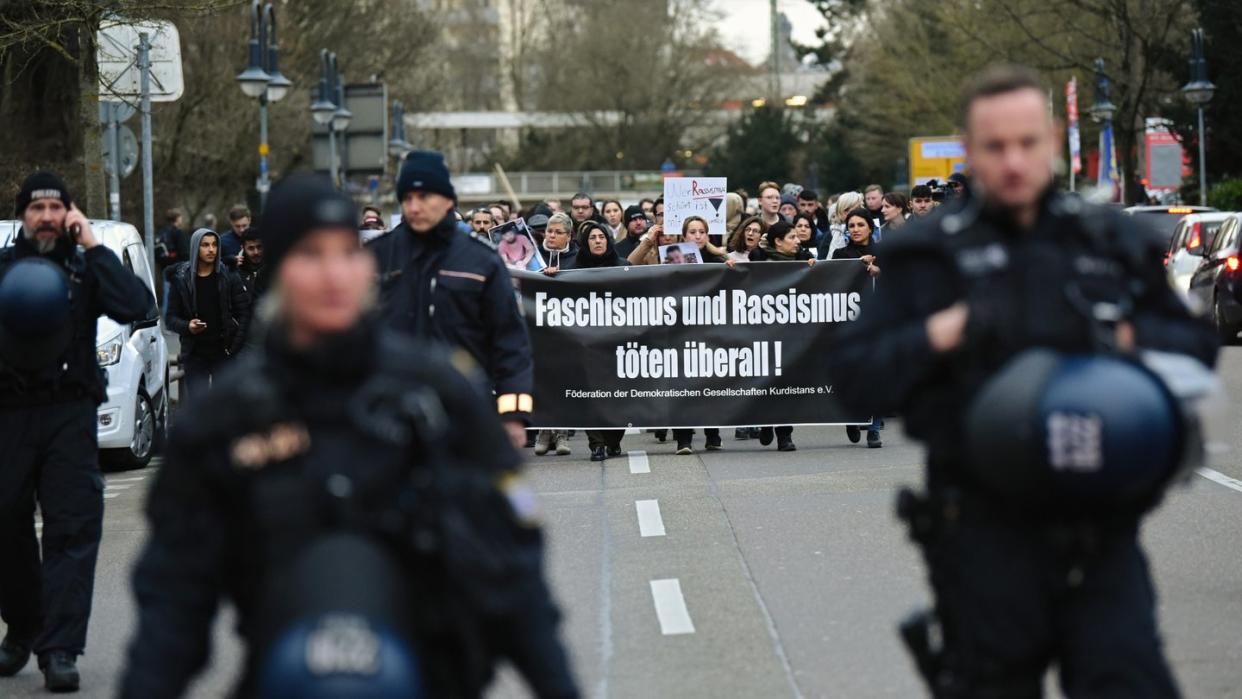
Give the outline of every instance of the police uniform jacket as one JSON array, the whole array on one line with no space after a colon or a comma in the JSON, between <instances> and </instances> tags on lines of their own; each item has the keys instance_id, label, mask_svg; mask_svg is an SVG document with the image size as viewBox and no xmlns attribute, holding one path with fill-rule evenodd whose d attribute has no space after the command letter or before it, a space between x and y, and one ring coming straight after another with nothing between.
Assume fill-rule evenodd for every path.
<instances>
[{"instance_id":1,"label":"police uniform jacket","mask_svg":"<svg viewBox=\"0 0 1242 699\"><path fill-rule=\"evenodd\" d=\"M157 316L151 292L138 277L124 268L115 254L102 244L82 251L70 239L62 237L53 251L44 257L62 266L69 278L74 333L72 343L65 356L52 363L46 371L33 373L19 372L0 363L0 407L29 407L88 397L97 404L105 399L105 378L96 358L96 326L99 315L106 315L119 323L130 323ZM19 230L12 246L0 251L0 278L14 264L23 258L39 256L38 252Z\"/></svg>"},{"instance_id":2,"label":"police uniform jacket","mask_svg":"<svg viewBox=\"0 0 1242 699\"><path fill-rule=\"evenodd\" d=\"M1100 308L1115 308L1134 326L1138 347L1183 353L1213 364L1218 345L1208 324L1193 318L1167 282L1159 249L1136 221L1108 208L1086 203L1076 197L1050 192L1042 199L1035 228L1024 232L1002 214L984 210L976 198L947 205L933 215L913 222L884 246L884 283L865 299L859 319L844 329L834 349L831 370L835 389L848 404L865 414L904 414L907 433L928 444L929 486L945 483L969 486L960 470L963 413L974 393L1010 359L1028 348L1043 347L1065 352L1093 352L1112 334L1090 318ZM969 306L965 341L958 351L938 355L929 345L925 319L959 301Z\"/></svg>"},{"instance_id":3,"label":"police uniform jacket","mask_svg":"<svg viewBox=\"0 0 1242 699\"><path fill-rule=\"evenodd\" d=\"M273 329L260 350L243 354L216 378L212 392L192 401L174 427L169 452L146 504L152 534L135 570L133 586L139 609L137 633L130 649L120 696L147 699L179 696L207 660L217 604L228 598L238 609L238 632L248 643L248 654L237 696L251 696L266 642L280 631L266 625L268 612L296 586L315 586L316 581L291 579L292 565L309 545L334 532L363 533L382 543L410 570L410 602L420 610L415 632L431 696L478 696L494 655L508 657L541 696L574 696L575 689L554 631L559 617L542 576L543 536L517 473L521 459L506 437L469 357L454 358L367 321L311 351L292 350ZM442 431L469 432L470 439L446 439Z\"/></svg>"},{"instance_id":4,"label":"police uniform jacket","mask_svg":"<svg viewBox=\"0 0 1242 699\"><path fill-rule=\"evenodd\" d=\"M533 362L529 338L519 311L511 278L502 260L490 243L459 232L451 215L426 234L416 234L406 222L367 243L378 259L382 318L387 326L421 339L436 340L466 350L482 368L490 380L500 414L525 419L532 410Z\"/></svg>"}]
</instances>

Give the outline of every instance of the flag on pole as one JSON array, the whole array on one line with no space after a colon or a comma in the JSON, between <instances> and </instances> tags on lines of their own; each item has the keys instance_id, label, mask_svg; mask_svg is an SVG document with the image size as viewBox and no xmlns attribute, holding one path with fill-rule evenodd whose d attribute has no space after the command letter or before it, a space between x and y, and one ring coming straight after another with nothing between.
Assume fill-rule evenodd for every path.
<instances>
[{"instance_id":1,"label":"flag on pole","mask_svg":"<svg viewBox=\"0 0 1242 699\"><path fill-rule=\"evenodd\" d=\"M1070 154L1070 168L1072 173L1077 174L1082 173L1081 144L1079 125L1079 115L1077 99L1077 89L1076 78L1071 78L1066 87L1068 134L1068 142Z\"/></svg>"}]
</instances>

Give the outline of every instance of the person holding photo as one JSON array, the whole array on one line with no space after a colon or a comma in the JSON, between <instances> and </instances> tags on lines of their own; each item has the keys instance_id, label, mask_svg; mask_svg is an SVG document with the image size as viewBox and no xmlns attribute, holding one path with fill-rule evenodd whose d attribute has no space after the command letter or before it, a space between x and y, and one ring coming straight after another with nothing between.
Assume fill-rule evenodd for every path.
<instances>
[{"instance_id":1,"label":"person holding photo","mask_svg":"<svg viewBox=\"0 0 1242 699\"><path fill-rule=\"evenodd\" d=\"M708 222L701 217L691 216L683 221L682 230L684 242L696 245L704 263L724 263L728 261L727 255L708 241ZM675 429L672 434L677 442L677 455L690 455L694 453L692 445L694 429ZM706 451L717 451L723 448L719 428L705 428L704 432L706 440L705 447Z\"/></svg>"},{"instance_id":2,"label":"person holding photo","mask_svg":"<svg viewBox=\"0 0 1242 699\"><path fill-rule=\"evenodd\" d=\"M831 259L857 259L867 266L868 273L875 279L881 274L875 253L876 244L872 242L875 226L869 211L863 208L857 208L846 215L846 232L849 242L845 247L833 250ZM882 418L874 417L872 422L867 428L867 444L869 448L882 448L880 432L884 425ZM851 425L846 427L848 439L853 443L859 443L861 436L859 426Z\"/></svg>"},{"instance_id":3,"label":"person holding photo","mask_svg":"<svg viewBox=\"0 0 1242 699\"><path fill-rule=\"evenodd\" d=\"M683 242L695 244L699 250L699 255L704 263L724 263L727 258L727 253L709 242L709 227L707 222L704 218L697 216L690 216L683 221L682 232Z\"/></svg>"},{"instance_id":4,"label":"person holding photo","mask_svg":"<svg viewBox=\"0 0 1242 699\"><path fill-rule=\"evenodd\" d=\"M659 255L659 247L679 243L680 236L674 233L668 235L658 217L657 223L650 228L627 258L628 265L649 265L660 264L662 260Z\"/></svg>"}]
</instances>

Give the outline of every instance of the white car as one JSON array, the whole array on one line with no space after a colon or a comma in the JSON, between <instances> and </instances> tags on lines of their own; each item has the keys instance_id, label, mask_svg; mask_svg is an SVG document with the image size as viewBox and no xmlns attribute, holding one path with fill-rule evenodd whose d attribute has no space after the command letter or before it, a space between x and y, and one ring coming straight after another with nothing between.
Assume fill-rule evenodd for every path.
<instances>
[{"instance_id":1,"label":"white car","mask_svg":"<svg viewBox=\"0 0 1242 699\"><path fill-rule=\"evenodd\" d=\"M97 431L102 460L108 465L123 468L140 468L146 466L163 438L169 412L168 351L157 306L153 305L152 318L132 324L119 324L105 316L98 318L96 339L98 360L107 377L107 399L97 410ZM132 225L108 220L91 220L91 226L99 241L115 253L125 267L137 275L155 296L154 277L141 235ZM21 223L0 220L0 248L10 245Z\"/></svg>"},{"instance_id":2,"label":"white car","mask_svg":"<svg viewBox=\"0 0 1242 699\"><path fill-rule=\"evenodd\" d=\"M1165 265L1174 288L1184 296L1189 290L1190 279L1199 267L1205 253L1211 246L1217 232L1231 214L1227 212L1189 214L1180 219L1175 230L1165 257Z\"/></svg>"}]
</instances>

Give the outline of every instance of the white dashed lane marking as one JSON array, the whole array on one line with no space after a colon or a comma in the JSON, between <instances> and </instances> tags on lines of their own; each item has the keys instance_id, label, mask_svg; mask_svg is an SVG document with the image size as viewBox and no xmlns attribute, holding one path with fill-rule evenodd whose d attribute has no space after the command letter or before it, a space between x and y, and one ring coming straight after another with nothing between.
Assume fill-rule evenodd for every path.
<instances>
[{"instance_id":1,"label":"white dashed lane marking","mask_svg":"<svg viewBox=\"0 0 1242 699\"><path fill-rule=\"evenodd\" d=\"M669 635L691 634L695 632L682 592L679 580L674 578L649 581L656 611L662 634Z\"/></svg>"},{"instance_id":2,"label":"white dashed lane marking","mask_svg":"<svg viewBox=\"0 0 1242 699\"><path fill-rule=\"evenodd\" d=\"M631 474L650 473L650 467L647 453L643 450L629 451L629 469Z\"/></svg>"},{"instance_id":3,"label":"white dashed lane marking","mask_svg":"<svg viewBox=\"0 0 1242 699\"><path fill-rule=\"evenodd\" d=\"M666 533L660 510L658 500L640 500L635 502L641 537L649 537L664 536Z\"/></svg>"},{"instance_id":4,"label":"white dashed lane marking","mask_svg":"<svg viewBox=\"0 0 1242 699\"><path fill-rule=\"evenodd\" d=\"M1221 485L1242 493L1242 481L1231 477L1210 468L1203 467L1196 470L1198 474L1205 478Z\"/></svg>"}]
</instances>

